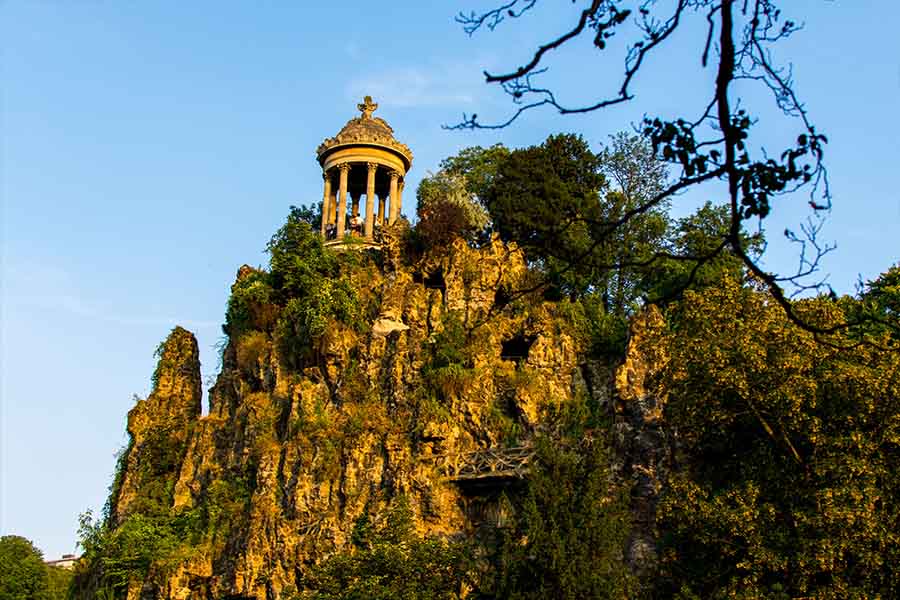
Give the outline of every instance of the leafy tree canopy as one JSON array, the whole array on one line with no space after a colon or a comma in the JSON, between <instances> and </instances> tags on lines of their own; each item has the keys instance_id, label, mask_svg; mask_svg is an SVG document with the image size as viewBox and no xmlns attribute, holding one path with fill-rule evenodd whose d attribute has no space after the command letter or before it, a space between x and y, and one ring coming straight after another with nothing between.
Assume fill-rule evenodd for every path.
<instances>
[{"instance_id":1,"label":"leafy tree canopy","mask_svg":"<svg viewBox=\"0 0 900 600\"><path fill-rule=\"evenodd\" d=\"M456 155L443 160L440 166L442 171L452 175L464 177L466 183L466 189L482 204L493 182L500 165L509 157L510 150L501 144L496 144L487 148L476 146L463 149Z\"/></svg>"},{"instance_id":2,"label":"leafy tree canopy","mask_svg":"<svg viewBox=\"0 0 900 600\"><path fill-rule=\"evenodd\" d=\"M48 576L41 552L30 541L23 537L12 535L0 536L0 600L43 600L48 597Z\"/></svg>"},{"instance_id":3,"label":"leafy tree canopy","mask_svg":"<svg viewBox=\"0 0 900 600\"><path fill-rule=\"evenodd\" d=\"M658 516L663 536L663 577L659 583L661 596L687 598L888 598L900 595L900 578L894 566L900 561L900 481L895 466L900 454L900 356L869 345L851 345L841 332L818 344L813 334L791 323L769 294L726 275L717 285L690 292L670 311L671 331L650 342L664 346L671 357L660 384L668 396L667 419L679 436L680 462L683 466L669 479ZM831 299L825 297L797 302L794 309L805 319L824 328L845 319L844 312L866 299Z\"/></svg>"},{"instance_id":4,"label":"leafy tree canopy","mask_svg":"<svg viewBox=\"0 0 900 600\"><path fill-rule=\"evenodd\" d=\"M508 119L487 123L473 113L449 129L505 128L533 109L550 108L562 114L585 114L628 102L654 81L640 76L643 68L686 34L695 36L697 55L696 68L710 71L705 78L709 83L697 103L643 118L642 132L651 143L654 156L669 165L669 179L653 193L637 201L634 210L625 210L619 218L597 220L591 233L596 242L674 198L684 190L701 187L718 195L717 204L727 210L728 226L719 235L710 253L697 257L681 254L670 259L709 263L727 250L751 273L769 288L773 299L795 324L821 335L856 326L873 318L869 313L846 314L847 321L831 323L827 328L803 321L790 300L790 291L821 290L826 284L817 275L822 257L835 247L817 240L822 214L832 206L824 157L827 139L816 127L808 109L795 89L792 68L776 63L774 47L802 30L801 18L790 18L782 8L789 3L776 0L708 0L667 2L624 0L579 0L580 9L557 35L539 41L509 71L485 72L486 82L499 85L514 103ZM802 190L809 193L804 201L813 211L813 219L796 233L788 227L784 235L799 246L800 260L796 272L772 273L762 265L760 248L748 244L744 222L754 220L759 230L773 209ZM566 60L560 49L588 40L599 62L624 59L620 78L609 80L609 89L600 86L596 96L579 104L565 101L569 86L584 92L581 79L548 87L541 79L557 60ZM495 3L484 11L459 12L457 19L467 34L494 29L535 14L546 4L535 0L512 0ZM759 99L771 98L771 104L783 114L785 122L770 126L795 133L777 152L754 141L761 126ZM576 252L555 257L566 265L550 270L559 273L579 269L587 252ZM577 241L584 233L574 225L565 231ZM900 324L890 320L885 324L900 333ZM571 239L562 250L579 249ZM615 269L628 268L632 262L614 264ZM577 201L569 210L580 211Z\"/></svg>"}]
</instances>

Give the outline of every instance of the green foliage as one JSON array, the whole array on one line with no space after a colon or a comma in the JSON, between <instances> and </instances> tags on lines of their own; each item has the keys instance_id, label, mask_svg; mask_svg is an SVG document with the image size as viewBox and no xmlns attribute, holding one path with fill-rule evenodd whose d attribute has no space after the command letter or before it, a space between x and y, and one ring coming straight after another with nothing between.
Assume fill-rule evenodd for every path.
<instances>
[{"instance_id":1,"label":"green foliage","mask_svg":"<svg viewBox=\"0 0 900 600\"><path fill-rule=\"evenodd\" d=\"M708 201L692 214L675 222L668 244L670 254L683 257L679 260L667 259L658 260L643 272L643 287L648 298L654 302L674 300L688 287L696 289L718 284L725 277L740 279L744 270L744 263L728 249L719 250L724 236L728 235L730 224L730 216L728 207L714 205ZM750 236L742 234L742 244L752 256L761 251L764 242L761 234Z\"/></svg>"},{"instance_id":2,"label":"green foliage","mask_svg":"<svg viewBox=\"0 0 900 600\"><path fill-rule=\"evenodd\" d=\"M306 600L449 600L462 598L468 577L469 555L465 546L435 538L422 538L415 534L412 512L405 498L397 498L381 522L372 523L366 515L355 526L353 536L354 546L351 550L334 555L316 568L309 579L309 590L300 597Z\"/></svg>"},{"instance_id":3,"label":"green foliage","mask_svg":"<svg viewBox=\"0 0 900 600\"><path fill-rule=\"evenodd\" d=\"M865 323L863 334L878 339L883 333L887 332L894 346L900 344L900 263L891 267L875 279L859 286L859 302L846 303L845 310L856 317L859 321Z\"/></svg>"},{"instance_id":4,"label":"green foliage","mask_svg":"<svg viewBox=\"0 0 900 600\"><path fill-rule=\"evenodd\" d=\"M69 569L53 566L47 566L47 600L65 600L68 596L69 589L73 578L73 572Z\"/></svg>"},{"instance_id":5,"label":"green foliage","mask_svg":"<svg viewBox=\"0 0 900 600\"><path fill-rule=\"evenodd\" d=\"M455 156L445 159L438 172L423 179L417 191L417 213L419 218L414 233L420 250L446 245L460 235L472 243L483 237L489 224L489 217L484 205L484 199L501 163L508 157L510 151L500 144L488 148L472 147L464 149Z\"/></svg>"},{"instance_id":6,"label":"green foliage","mask_svg":"<svg viewBox=\"0 0 900 600\"><path fill-rule=\"evenodd\" d=\"M469 333L459 315L453 312L447 312L441 321L442 329L433 336L431 345L432 351L432 359L429 367L436 369L453 365L468 366L471 359L468 351Z\"/></svg>"},{"instance_id":7,"label":"green foliage","mask_svg":"<svg viewBox=\"0 0 900 600\"><path fill-rule=\"evenodd\" d=\"M686 468L672 475L657 514L662 532L664 576L657 592L662 596L716 598L813 597L822 599L887 598L900 596L900 575L893 566L900 563L900 479L895 464L900 455L900 355L853 343L841 333L827 339L835 346L818 343L812 335L790 323L766 294L726 277L719 285L690 293L671 311L672 333L647 342L664 345L671 358L661 384L668 390L667 419L678 432ZM802 317L823 327L844 321L843 308L859 301L818 298L795 304Z\"/></svg>"},{"instance_id":8,"label":"green foliage","mask_svg":"<svg viewBox=\"0 0 900 600\"><path fill-rule=\"evenodd\" d=\"M530 261L539 263L566 293L579 294L588 287L592 273L567 269L564 260L590 252L591 241L588 221L599 219L599 193L607 184L599 170L600 162L581 137L573 135L550 136L542 145L514 151L502 162L485 199L495 228L504 240L514 241L522 247Z\"/></svg>"},{"instance_id":9,"label":"green foliage","mask_svg":"<svg viewBox=\"0 0 900 600\"><path fill-rule=\"evenodd\" d=\"M891 267L874 280L867 282L862 291L862 300L867 303L871 303L875 309L887 318L900 319L900 263Z\"/></svg>"},{"instance_id":10,"label":"green foliage","mask_svg":"<svg viewBox=\"0 0 900 600\"><path fill-rule=\"evenodd\" d=\"M256 344L243 350L259 349L259 334L272 333L288 365L298 368L316 351L318 342L327 331L330 323L339 321L359 330L363 321L362 310L357 293L348 276L362 267L364 260L352 253L337 254L323 246L321 238L311 224L315 217L311 209L292 207L286 223L274 234L267 246L270 257L270 271L253 270L245 274L234 284L228 306L225 331L233 339L240 339L243 334L255 331ZM245 368L251 357L245 352ZM247 338L244 345L252 340Z\"/></svg>"},{"instance_id":11,"label":"green foliage","mask_svg":"<svg viewBox=\"0 0 900 600\"><path fill-rule=\"evenodd\" d=\"M338 256L323 246L321 238L303 218L300 209L292 207L286 223L275 233L267 245L270 261L271 284L280 303L284 303L289 299L312 294L323 277L339 278L340 274Z\"/></svg>"},{"instance_id":12,"label":"green foliage","mask_svg":"<svg viewBox=\"0 0 900 600\"><path fill-rule=\"evenodd\" d=\"M669 227L666 202L660 202L648 208L636 209L652 200L664 187L666 175L664 166L654 157L652 149L641 137L619 133L599 155L592 152L582 137L571 135L550 136L542 145L514 151L500 165L486 192L486 203L496 229L504 240L514 241L522 247L531 263L543 271L549 283L559 291L555 299L566 296L575 299L586 293L597 293L603 300L606 313L624 317L635 309L642 292L641 275L664 246Z\"/></svg>"},{"instance_id":13,"label":"green foliage","mask_svg":"<svg viewBox=\"0 0 900 600\"><path fill-rule=\"evenodd\" d=\"M622 555L629 529L630 515L627 505L627 494L611 484L607 451L600 439L577 444L572 437L563 442L543 437L538 439L526 490L520 498L511 497L515 510L511 526L501 530L499 549L493 559L495 567L480 584L478 597L523 600L549 598L571 600L586 598L630 598L635 588Z\"/></svg>"},{"instance_id":14,"label":"green foliage","mask_svg":"<svg viewBox=\"0 0 900 600\"><path fill-rule=\"evenodd\" d=\"M254 270L240 279L232 286L231 295L228 302L225 331L232 337L236 337L245 331L254 329L264 331L271 330L277 317L278 309L274 302L274 291L272 287L270 274L259 270Z\"/></svg>"},{"instance_id":15,"label":"green foliage","mask_svg":"<svg viewBox=\"0 0 900 600\"><path fill-rule=\"evenodd\" d=\"M132 512L113 528L87 511L79 517L79 544L83 550L82 558L77 567L73 581L75 597L92 597L100 590L104 589L115 598L123 598L130 580L146 578L151 566L164 572L190 556L192 551L192 545L198 541L198 514L194 511L149 515Z\"/></svg>"},{"instance_id":16,"label":"green foliage","mask_svg":"<svg viewBox=\"0 0 900 600\"><path fill-rule=\"evenodd\" d=\"M451 175L464 177L466 184L466 188L475 198L479 204L484 205L489 190L492 186L500 165L510 156L510 150L501 144L496 144L486 148L476 146L463 149L456 155L445 159L440 163L441 171Z\"/></svg>"},{"instance_id":17,"label":"green foliage","mask_svg":"<svg viewBox=\"0 0 900 600\"><path fill-rule=\"evenodd\" d=\"M41 552L28 539L18 536L12 535L0 536L0 600L43 600L48 598L48 576Z\"/></svg>"},{"instance_id":18,"label":"green foliage","mask_svg":"<svg viewBox=\"0 0 900 600\"><path fill-rule=\"evenodd\" d=\"M597 247L588 260L598 266L598 279L594 284L594 290L600 292L607 313L622 317L634 312L643 293L642 274L657 260L653 256L664 249L670 228L669 208L670 202L666 200L650 205L666 187L667 171L665 164L657 159L650 144L643 137L621 132L612 137L611 144L603 149L599 155L601 171L611 184L600 203L601 227L594 227L591 235Z\"/></svg>"},{"instance_id":19,"label":"green foliage","mask_svg":"<svg viewBox=\"0 0 900 600\"><path fill-rule=\"evenodd\" d=\"M650 144L643 137L624 132L619 132L611 136L611 143L599 153L601 169L615 190L625 198L630 209L654 199L666 188L668 173L665 163L657 159ZM662 207L668 207L668 201L662 203Z\"/></svg>"},{"instance_id":20,"label":"green foliage","mask_svg":"<svg viewBox=\"0 0 900 600\"><path fill-rule=\"evenodd\" d=\"M568 324L570 331L577 336L585 349L592 355L598 357L619 357L623 355L626 344L628 323L624 316L608 313L601 293L593 292L584 295L576 301L562 300L556 305L560 315Z\"/></svg>"},{"instance_id":21,"label":"green foliage","mask_svg":"<svg viewBox=\"0 0 900 600\"><path fill-rule=\"evenodd\" d=\"M342 276L342 268L355 266L342 264L342 258L347 262L355 261L354 257L340 257L323 246L321 238L302 217L294 207L286 224L274 235L267 247L270 254L271 279L276 299L283 308L275 329L283 352L291 365L298 366L315 349L314 342L326 333L329 324L335 319L359 328L361 311L356 292L348 280Z\"/></svg>"},{"instance_id":22,"label":"green foliage","mask_svg":"<svg viewBox=\"0 0 900 600\"><path fill-rule=\"evenodd\" d=\"M448 312L442 318L440 331L433 335L430 341L430 356L428 361L423 367L421 372L422 378L429 390L446 400L461 393L473 378L471 338L470 333L457 313Z\"/></svg>"}]
</instances>

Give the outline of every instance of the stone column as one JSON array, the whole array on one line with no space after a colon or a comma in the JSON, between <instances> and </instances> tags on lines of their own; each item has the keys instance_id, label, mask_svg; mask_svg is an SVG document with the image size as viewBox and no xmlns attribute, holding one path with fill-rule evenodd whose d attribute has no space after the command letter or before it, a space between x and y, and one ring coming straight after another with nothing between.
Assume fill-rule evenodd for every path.
<instances>
[{"instance_id":1,"label":"stone column","mask_svg":"<svg viewBox=\"0 0 900 600\"><path fill-rule=\"evenodd\" d=\"M396 218L399 218L401 216L402 206L402 198L405 185L405 180L401 179L398 183L397 209L396 214Z\"/></svg>"},{"instance_id":2,"label":"stone column","mask_svg":"<svg viewBox=\"0 0 900 600\"><path fill-rule=\"evenodd\" d=\"M337 189L332 189L332 191L329 214L329 223L336 226L337 220Z\"/></svg>"},{"instance_id":3,"label":"stone column","mask_svg":"<svg viewBox=\"0 0 900 600\"><path fill-rule=\"evenodd\" d=\"M398 209L399 203L398 183L399 175L398 171L390 171L390 191L389 196L390 200L389 211L390 212L388 225L393 225L397 219L399 213Z\"/></svg>"},{"instance_id":4,"label":"stone column","mask_svg":"<svg viewBox=\"0 0 900 600\"><path fill-rule=\"evenodd\" d=\"M336 203L337 217L337 239L342 241L345 234L347 194L348 173L351 167L349 163L343 163L338 166L340 172L338 198Z\"/></svg>"},{"instance_id":5,"label":"stone column","mask_svg":"<svg viewBox=\"0 0 900 600\"><path fill-rule=\"evenodd\" d=\"M379 194L378 201L378 208L377 221L380 226L384 227L384 220L385 198Z\"/></svg>"},{"instance_id":6,"label":"stone column","mask_svg":"<svg viewBox=\"0 0 900 600\"><path fill-rule=\"evenodd\" d=\"M322 209L322 213L321 234L324 238L326 234L326 226L331 222L330 219L332 197L331 190L331 182L329 174L327 172L323 172L324 185L324 189Z\"/></svg>"},{"instance_id":7,"label":"stone column","mask_svg":"<svg viewBox=\"0 0 900 600\"><path fill-rule=\"evenodd\" d=\"M375 198L375 177L377 169L377 163L367 163L368 172L366 194L365 230L365 239L372 240L374 236L374 212L375 208L374 204Z\"/></svg>"},{"instance_id":8,"label":"stone column","mask_svg":"<svg viewBox=\"0 0 900 600\"><path fill-rule=\"evenodd\" d=\"M359 212L359 201L362 194L356 194L354 195L351 191L351 196L352 216L354 217L358 216Z\"/></svg>"}]
</instances>

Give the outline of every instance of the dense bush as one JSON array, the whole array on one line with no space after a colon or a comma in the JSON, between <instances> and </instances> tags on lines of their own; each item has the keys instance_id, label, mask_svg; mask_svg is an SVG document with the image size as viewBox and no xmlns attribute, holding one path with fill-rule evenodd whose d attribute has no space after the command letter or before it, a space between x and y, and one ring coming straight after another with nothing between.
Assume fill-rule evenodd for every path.
<instances>
[{"instance_id":1,"label":"dense bush","mask_svg":"<svg viewBox=\"0 0 900 600\"><path fill-rule=\"evenodd\" d=\"M362 322L362 310L356 290L347 274L360 267L361 259L348 253L340 255L324 247L320 236L309 223L309 209L292 207L286 223L274 234L267 246L270 257L269 271L253 270L243 274L234 285L229 300L225 331L233 340L239 340L244 333L254 331L273 334L287 364L297 368L316 351L317 345L331 323L338 321L359 329ZM257 332L244 341L243 367L248 366L250 345L260 351Z\"/></svg>"},{"instance_id":2,"label":"dense bush","mask_svg":"<svg viewBox=\"0 0 900 600\"><path fill-rule=\"evenodd\" d=\"M351 550L334 555L317 568L307 582L311 589L300 597L304 600L452 600L462 598L470 580L471 561L468 546L436 538L422 538L415 533L412 510L404 497L396 499L382 520L373 523L367 515L357 522L353 537L354 545Z\"/></svg>"},{"instance_id":3,"label":"dense bush","mask_svg":"<svg viewBox=\"0 0 900 600\"><path fill-rule=\"evenodd\" d=\"M270 331L276 322L279 310L274 301L274 291L271 284L271 277L269 273L258 270L254 270L237 280L232 287L227 309L225 331L229 335L235 337L245 331L254 329L264 331Z\"/></svg>"},{"instance_id":4,"label":"dense bush","mask_svg":"<svg viewBox=\"0 0 900 600\"><path fill-rule=\"evenodd\" d=\"M76 598L90 598L101 588L117 598L124 598L129 581L144 579L151 568L165 570L172 567L190 556L199 534L196 511L186 511L178 513L160 512L154 516L132 512L112 529L103 519L94 519L89 510L80 517L79 535L83 556L76 570L74 578Z\"/></svg>"}]
</instances>

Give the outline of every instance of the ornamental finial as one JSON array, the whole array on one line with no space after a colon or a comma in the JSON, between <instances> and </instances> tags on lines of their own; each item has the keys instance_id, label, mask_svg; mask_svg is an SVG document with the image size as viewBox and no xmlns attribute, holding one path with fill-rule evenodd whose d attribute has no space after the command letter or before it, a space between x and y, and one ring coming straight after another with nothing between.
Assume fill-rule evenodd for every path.
<instances>
[{"instance_id":1,"label":"ornamental finial","mask_svg":"<svg viewBox=\"0 0 900 600\"><path fill-rule=\"evenodd\" d=\"M372 101L372 97L367 95L364 99L363 103L358 104L356 108L361 111L363 119L370 119L373 112L378 108L378 104Z\"/></svg>"}]
</instances>

